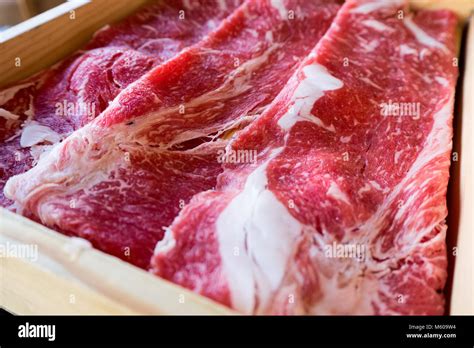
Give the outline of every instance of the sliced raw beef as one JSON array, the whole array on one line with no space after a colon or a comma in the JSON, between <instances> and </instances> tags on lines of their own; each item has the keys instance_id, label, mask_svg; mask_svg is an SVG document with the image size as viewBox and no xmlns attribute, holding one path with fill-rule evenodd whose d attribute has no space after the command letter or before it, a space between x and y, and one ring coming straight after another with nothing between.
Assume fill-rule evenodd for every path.
<instances>
[{"instance_id":1,"label":"sliced raw beef","mask_svg":"<svg viewBox=\"0 0 474 348\"><path fill-rule=\"evenodd\" d=\"M195 196L181 212L157 247L152 262L152 269L156 274L245 313L318 314L442 314L444 310L443 289L446 278L446 191L450 162L453 98L457 69L454 64L456 17L448 11L422 11L410 14L403 1L349 1L343 6L330 29L269 108L228 146L228 151L258 151L258 164L228 164L218 179L217 188Z\"/></svg>"},{"instance_id":2,"label":"sliced raw beef","mask_svg":"<svg viewBox=\"0 0 474 348\"><path fill-rule=\"evenodd\" d=\"M147 7L119 23L112 26L107 26L96 33L90 43L86 46L87 50L103 47L126 47L144 54L164 61L173 57L183 49L193 44L219 26L222 20L242 4L244 0L172 0L168 1L160 1L153 5ZM158 58L156 52L160 53Z\"/></svg>"},{"instance_id":3,"label":"sliced raw beef","mask_svg":"<svg viewBox=\"0 0 474 348\"><path fill-rule=\"evenodd\" d=\"M148 267L156 242L162 238L165 229L194 194L213 188L223 165L218 153L226 146L225 133L243 127L270 103L328 28L340 6L334 1L291 0L283 2L250 0L238 9L204 40L161 65L124 90L103 113L92 122L74 133L40 160L37 166L24 174L10 179L5 190L8 197L14 199L19 211L65 233L87 238L98 248L129 261L141 267Z\"/></svg>"},{"instance_id":4,"label":"sliced raw beef","mask_svg":"<svg viewBox=\"0 0 474 348\"><path fill-rule=\"evenodd\" d=\"M242 0L209 0L200 2L200 6L194 6L193 2L172 0L169 5L160 3L149 6L120 23L105 28L97 32L88 46L55 66L28 80L0 92L0 139L3 143L0 147L0 206L8 206L12 203L3 196L3 186L8 178L28 170L48 147L98 116L122 90L154 67L174 56L184 48L197 42L219 25L222 20L235 10Z\"/></svg>"}]
</instances>

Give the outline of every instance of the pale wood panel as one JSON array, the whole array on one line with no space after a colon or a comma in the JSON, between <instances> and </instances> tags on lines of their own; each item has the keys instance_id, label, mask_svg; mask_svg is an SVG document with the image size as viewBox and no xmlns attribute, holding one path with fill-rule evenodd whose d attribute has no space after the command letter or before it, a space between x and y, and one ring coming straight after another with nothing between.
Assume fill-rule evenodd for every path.
<instances>
[{"instance_id":1,"label":"pale wood panel","mask_svg":"<svg viewBox=\"0 0 474 348\"><path fill-rule=\"evenodd\" d=\"M413 8L434 9L449 9L456 13L462 20L467 20L471 13L474 9L474 0L410 0L411 5Z\"/></svg>"},{"instance_id":2,"label":"pale wood panel","mask_svg":"<svg viewBox=\"0 0 474 348\"><path fill-rule=\"evenodd\" d=\"M459 207L459 225L457 239L457 255L455 258L455 264L451 304L451 314L474 314L474 202L474 100L474 19L471 17L467 42L466 59L464 78L462 112L461 161L459 178L454 178L459 184L460 197L458 197Z\"/></svg>"},{"instance_id":3,"label":"pale wood panel","mask_svg":"<svg viewBox=\"0 0 474 348\"><path fill-rule=\"evenodd\" d=\"M3 258L1 262L2 268L2 273L0 289L0 306L5 306L11 312L24 315L41 313L42 314L137 314L137 313L87 288L47 270L39 268L35 265L18 258Z\"/></svg>"},{"instance_id":4,"label":"pale wood panel","mask_svg":"<svg viewBox=\"0 0 474 348\"><path fill-rule=\"evenodd\" d=\"M0 292L1 306L22 313L54 313L58 314L81 313L102 313L173 314L234 314L229 309L113 257L92 248L83 240L67 237L23 217L0 208L0 243L4 245L30 245L37 248L38 255L29 259L3 258ZM75 296L75 304L68 303L71 294Z\"/></svg>"}]
</instances>

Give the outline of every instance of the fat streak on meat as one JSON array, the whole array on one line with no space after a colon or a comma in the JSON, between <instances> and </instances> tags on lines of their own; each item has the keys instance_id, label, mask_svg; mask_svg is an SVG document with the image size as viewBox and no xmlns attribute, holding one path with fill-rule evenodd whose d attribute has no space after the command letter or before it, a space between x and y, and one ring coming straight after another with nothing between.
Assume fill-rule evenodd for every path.
<instances>
[{"instance_id":1,"label":"fat streak on meat","mask_svg":"<svg viewBox=\"0 0 474 348\"><path fill-rule=\"evenodd\" d=\"M210 0L200 1L200 6L194 6L193 2L174 0L165 4L161 2L148 6L121 22L104 28L96 33L90 43L84 48L53 67L25 81L0 91L0 161L0 206L9 207L12 202L3 196L3 187L9 177L24 172L33 166L39 157L55 143L89 122L102 112L123 89L156 66L173 57L183 49L199 41L211 31L218 27L221 21L237 8L242 0Z\"/></svg>"},{"instance_id":2,"label":"fat streak on meat","mask_svg":"<svg viewBox=\"0 0 474 348\"><path fill-rule=\"evenodd\" d=\"M223 149L227 142L221 135L244 126L266 107L280 91L297 67L327 30L339 7L336 1L319 1L291 0L283 2L250 0L246 2L201 42L187 49L150 72L124 90L99 117L72 134L39 161L36 167L24 174L11 178L5 189L7 197L13 199L19 212L36 219L65 233L86 238L98 248L144 268L148 267L156 242L162 238L164 230L194 194L213 188L223 165L218 160L218 151ZM295 15L283 16L283 7Z\"/></svg>"},{"instance_id":3,"label":"fat streak on meat","mask_svg":"<svg viewBox=\"0 0 474 348\"><path fill-rule=\"evenodd\" d=\"M410 13L404 1L348 0L339 12L331 27L270 107L254 122L234 139L228 149L258 151L258 164L226 164L215 189L196 195L175 220L157 246L152 262L153 271L158 275L232 307L243 313L292 314L442 314L444 310L443 290L447 274L446 243L446 196L451 152L453 99L457 70L454 60L456 18L451 12L442 10Z\"/></svg>"}]
</instances>

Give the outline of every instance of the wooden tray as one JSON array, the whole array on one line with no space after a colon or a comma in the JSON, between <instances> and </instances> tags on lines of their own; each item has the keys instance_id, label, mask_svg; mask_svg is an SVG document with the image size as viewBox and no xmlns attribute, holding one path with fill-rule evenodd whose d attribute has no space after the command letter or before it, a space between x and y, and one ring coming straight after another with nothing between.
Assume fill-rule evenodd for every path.
<instances>
[{"instance_id":1,"label":"wooden tray","mask_svg":"<svg viewBox=\"0 0 474 348\"><path fill-rule=\"evenodd\" d=\"M0 258L0 307L19 314L236 314L225 307L90 247L80 239L67 237L23 217L0 208L0 245L37 245L38 258L32 261L22 258ZM145 4L148 0L93 0L77 0L63 4L0 34L0 87L29 76L53 64L79 48L88 41L93 33L105 24L116 22ZM471 23L468 37L464 43L462 53L466 57L457 95L457 111L455 117L455 150L460 154L460 161L453 163L448 199L449 213L448 248L457 247L457 256L450 259L450 279L447 286L451 314L474 314L474 179L474 120L470 117L473 113L474 71L474 23ZM456 11L466 25L470 13L474 7L474 0L414 0L412 5L419 8L448 8ZM15 67L15 60L19 57L22 63L19 68Z\"/></svg>"}]
</instances>

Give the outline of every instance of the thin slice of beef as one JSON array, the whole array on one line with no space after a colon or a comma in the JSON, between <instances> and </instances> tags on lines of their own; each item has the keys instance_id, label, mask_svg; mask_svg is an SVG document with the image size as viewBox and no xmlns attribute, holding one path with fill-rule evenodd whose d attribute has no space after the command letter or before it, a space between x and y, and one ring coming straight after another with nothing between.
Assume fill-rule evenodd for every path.
<instances>
[{"instance_id":1,"label":"thin slice of beef","mask_svg":"<svg viewBox=\"0 0 474 348\"><path fill-rule=\"evenodd\" d=\"M213 188L223 163L220 154L227 142L223 134L243 127L267 106L280 91L297 67L327 30L339 7L336 1L319 1L291 0L280 2L250 0L238 9L204 40L156 68L123 91L103 113L93 121L74 133L39 161L38 165L25 174L10 179L5 190L8 197L14 200L19 211L65 233L87 238L98 248L144 268L148 267L156 242L162 238L164 230L194 194Z\"/></svg>"},{"instance_id":2,"label":"thin slice of beef","mask_svg":"<svg viewBox=\"0 0 474 348\"><path fill-rule=\"evenodd\" d=\"M146 7L118 24L114 24L98 31L87 46L53 67L25 81L0 91L0 160L0 206L8 206L12 203L3 196L3 187L8 177L27 171L50 146L97 117L121 91L153 68L173 57L183 49L199 41L210 32L218 27L221 21L239 6L243 0L210 0L200 1L200 7L191 2L174 0L167 3L160 2Z\"/></svg>"},{"instance_id":3,"label":"thin slice of beef","mask_svg":"<svg viewBox=\"0 0 474 348\"><path fill-rule=\"evenodd\" d=\"M331 27L270 107L229 145L228 151L258 151L258 162L249 164L228 164L218 179L217 188L195 196L181 212L157 247L152 263L154 273L245 313L302 314L442 314L444 310L443 288L446 280L446 190L449 174L454 88L457 75L455 60L455 15L445 10L409 12L404 1L348 0L339 12Z\"/></svg>"}]
</instances>

